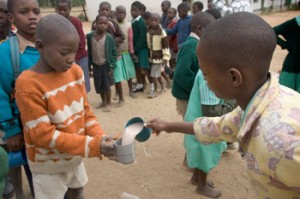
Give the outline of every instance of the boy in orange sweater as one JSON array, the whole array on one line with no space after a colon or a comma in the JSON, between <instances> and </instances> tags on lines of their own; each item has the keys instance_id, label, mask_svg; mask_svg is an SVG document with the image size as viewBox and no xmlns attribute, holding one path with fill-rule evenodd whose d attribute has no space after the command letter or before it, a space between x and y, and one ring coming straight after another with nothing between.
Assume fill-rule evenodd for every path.
<instances>
[{"instance_id":1,"label":"boy in orange sweater","mask_svg":"<svg viewBox=\"0 0 300 199\"><path fill-rule=\"evenodd\" d=\"M65 193L71 199L76 198L83 198L83 187L87 182L87 177L83 163L82 157L93 157L110 156L114 155L113 143L111 137L105 137L105 133L97 121L97 119L92 112L88 103L85 88L83 72L79 66L74 63L79 41L79 37L75 28L69 20L57 14L52 14L41 19L37 26L36 39L35 45L41 56L38 62L29 70L23 72L18 79L16 85L16 99L21 115L22 123L24 127L24 135L28 157L28 162L33 175L33 181L36 198L53 199L64 198Z\"/></svg>"}]
</instances>

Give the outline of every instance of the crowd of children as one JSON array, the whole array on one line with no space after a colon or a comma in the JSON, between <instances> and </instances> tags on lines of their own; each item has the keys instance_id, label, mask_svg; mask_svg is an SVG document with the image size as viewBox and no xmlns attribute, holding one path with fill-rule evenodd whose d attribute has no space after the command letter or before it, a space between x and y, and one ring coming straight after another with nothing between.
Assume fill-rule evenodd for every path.
<instances>
[{"instance_id":1,"label":"crowd of children","mask_svg":"<svg viewBox=\"0 0 300 199\"><path fill-rule=\"evenodd\" d=\"M42 18L37 0L0 0L0 40L5 40L0 46L1 57L0 68L0 197L9 198L14 190L17 199L24 199L22 186L21 167L8 168L7 152L25 150L28 158L28 163L24 167L33 198L57 198L84 199L83 188L88 181L82 158L105 156L111 158L115 155L112 137L107 136L92 111L86 95L90 90L90 74L93 78L95 91L100 95L101 102L95 108L101 108L103 112L110 112L112 108L112 99L118 100L118 108L125 104L122 81L127 81L129 96L136 99L138 92L143 93L149 83L149 91L148 98L155 98L172 88L172 95L176 98L176 110L187 121L193 122L175 123L154 119L147 122L146 126L151 127L154 131L181 132L186 134L184 142L186 150L187 165L194 170L190 183L197 185L197 193L217 199L221 194L207 178L209 171L217 165L226 146L226 141L239 141L246 160L249 175L253 182L259 184L256 188L259 198L282 198L299 196L300 178L292 175L299 167L298 155L300 142L296 100L300 98L298 93L279 86L274 76L268 73L269 66L276 43L274 31L265 22L255 15L244 12L233 14L239 5L231 3L230 13L216 6L219 0L211 1L210 8L203 13L203 2L197 1L190 5L186 2L180 3L176 9L172 7L171 1L165 0L161 3L162 14L147 11L146 6L139 1L134 1L131 5L131 22L126 20L127 10L122 4L113 9L108 0L100 3L97 18L92 22L91 32L85 35L80 20L70 15L72 7L70 0L55 0L55 14L50 14ZM274 28L276 34L284 36L287 41L277 38L279 44L283 49L287 48L290 52L281 75L281 82L298 91L296 61L289 65L293 57L297 57L299 42L295 43L300 27L299 17ZM240 5L247 11L252 12L246 1ZM243 43L242 49L235 47L237 41ZM285 29L291 27L296 30L292 34ZM116 93L113 98L111 88L114 84ZM239 107L235 108L235 101L222 99L235 99ZM205 146L204 143L222 142ZM136 79L136 86L133 85L132 79ZM12 23L18 31L13 31ZM191 7L193 16L189 15ZM236 32L231 30L237 28Z\"/></svg>"}]
</instances>

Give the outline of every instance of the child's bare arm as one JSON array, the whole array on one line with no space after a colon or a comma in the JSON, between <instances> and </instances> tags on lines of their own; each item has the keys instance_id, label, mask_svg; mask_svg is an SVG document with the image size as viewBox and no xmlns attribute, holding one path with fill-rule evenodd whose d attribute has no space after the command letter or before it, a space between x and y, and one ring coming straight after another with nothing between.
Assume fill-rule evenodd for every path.
<instances>
[{"instance_id":1,"label":"child's bare arm","mask_svg":"<svg viewBox=\"0 0 300 199\"><path fill-rule=\"evenodd\" d=\"M156 118L146 122L145 126L152 129L154 134L160 134L161 131L165 131L168 133L177 132L187 134L193 134L194 130L193 129L193 123L189 122L169 122L162 120L158 118Z\"/></svg>"}]
</instances>

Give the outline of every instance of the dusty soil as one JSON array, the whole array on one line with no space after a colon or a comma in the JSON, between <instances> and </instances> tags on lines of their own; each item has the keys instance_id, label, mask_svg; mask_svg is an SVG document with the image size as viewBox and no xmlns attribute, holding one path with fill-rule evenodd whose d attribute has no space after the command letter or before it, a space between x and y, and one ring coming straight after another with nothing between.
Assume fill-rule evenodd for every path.
<instances>
[{"instance_id":1,"label":"dusty soil","mask_svg":"<svg viewBox=\"0 0 300 199\"><path fill-rule=\"evenodd\" d=\"M207 198L200 195L195 192L195 186L190 184L189 180L192 174L190 170L184 167L182 163L185 151L183 145L183 135L174 133L170 134L162 133L159 137L153 136L146 142L142 143L136 143L136 162L128 165L124 165L105 159L101 161L96 158L84 160L89 180L88 184L85 188L85 198L90 199L98 198L109 199L119 199L123 191L145 199L162 199ZM141 117L145 120L155 117L160 117L166 120L177 121L182 121L181 117L177 115L175 108L175 101L169 89L165 94L153 99L148 99L147 96L149 85L146 92L138 94L138 98L133 99L128 96L128 91L126 81L123 85L126 103L120 108L113 107L111 113L105 113L100 110L93 110L103 127L109 135L114 135L124 131L124 126L129 119L137 116ZM255 198L255 193L250 185L244 169L244 163L239 154L235 151L228 151L223 154L222 160L219 165L209 173L209 179L214 182L216 187L224 194L219 198L230 199L251 199ZM292 11L288 12L280 12L261 16L273 26L281 23L289 19L298 15L300 11ZM271 70L277 71L280 69L286 52L277 47L273 58ZM91 106L94 107L100 102L100 97L92 90L88 95ZM84 23L85 30L90 30L90 23ZM90 83L93 84L93 78ZM114 101L114 106L116 105L116 101Z\"/></svg>"}]
</instances>

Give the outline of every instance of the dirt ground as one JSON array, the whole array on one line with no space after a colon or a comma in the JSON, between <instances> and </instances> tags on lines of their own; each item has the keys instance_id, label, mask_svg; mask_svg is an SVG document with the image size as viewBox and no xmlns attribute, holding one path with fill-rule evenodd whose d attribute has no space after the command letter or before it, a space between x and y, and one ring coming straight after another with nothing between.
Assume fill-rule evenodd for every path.
<instances>
[{"instance_id":1,"label":"dirt ground","mask_svg":"<svg viewBox=\"0 0 300 199\"><path fill-rule=\"evenodd\" d=\"M126 192L144 199L160 199L207 198L200 195L195 192L195 186L189 183L192 172L183 166L182 163L185 151L183 145L183 135L175 133L171 134L162 133L159 137L153 136L147 141L143 143L136 142L136 162L128 165L124 165L105 159L101 161L96 158L84 160L89 180L85 188L85 198L90 199L98 198L107 199L119 199L122 193ZM166 120L177 121L182 121L181 117L176 114L175 101L169 89L165 94L153 99L148 99L147 96L149 85L146 92L138 94L138 98L134 99L129 97L126 82L123 85L125 97L125 102L124 106L119 108L113 107L111 113L105 113L100 110L93 109L103 127L109 135L114 135L124 131L124 126L129 119L137 116L141 117L145 120L155 117L160 117ZM244 163L239 154L235 151L228 151L223 154L222 159L217 167L210 172L209 178L222 193L221 199L251 199L255 198L255 193L250 185L244 169ZM291 11L287 12L280 12L261 16L273 26L274 26L298 15L300 11ZM280 69L286 52L277 47L272 62L272 70L277 71ZM93 89L88 95L91 106L94 107L100 102L100 98ZM90 30L90 23L84 23L85 30ZM112 103L116 106L116 100ZM93 78L90 83L93 85Z\"/></svg>"}]
</instances>

